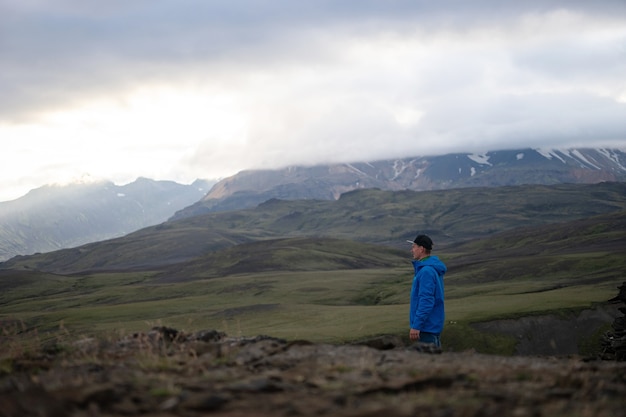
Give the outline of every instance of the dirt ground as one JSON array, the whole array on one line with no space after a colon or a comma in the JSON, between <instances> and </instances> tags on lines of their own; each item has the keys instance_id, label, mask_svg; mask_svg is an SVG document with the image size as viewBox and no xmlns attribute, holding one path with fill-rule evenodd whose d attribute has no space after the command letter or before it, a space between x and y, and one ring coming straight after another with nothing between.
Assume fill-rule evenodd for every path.
<instances>
[{"instance_id":1,"label":"dirt ground","mask_svg":"<svg viewBox=\"0 0 626 417\"><path fill-rule=\"evenodd\" d=\"M576 312L542 315L535 315L513 319L497 320L473 324L473 327L482 332L511 335L517 339L517 343L515 351L517 355L530 355L555 356L576 355L579 351L579 346L601 329L621 315L619 304L607 304Z\"/></svg>"},{"instance_id":2,"label":"dirt ground","mask_svg":"<svg viewBox=\"0 0 626 417\"><path fill-rule=\"evenodd\" d=\"M282 416L429 416L604 417L623 416L626 405L626 362L549 357L504 357L470 353L441 353L429 346L403 347L394 338L371 341L366 345L333 345L286 341L270 337L234 338L213 330L186 335L173 329L157 328L150 331L107 341L88 339L75 341L69 346L49 345L42 353L18 355L0 368L0 417L119 416Z\"/></svg>"}]
</instances>

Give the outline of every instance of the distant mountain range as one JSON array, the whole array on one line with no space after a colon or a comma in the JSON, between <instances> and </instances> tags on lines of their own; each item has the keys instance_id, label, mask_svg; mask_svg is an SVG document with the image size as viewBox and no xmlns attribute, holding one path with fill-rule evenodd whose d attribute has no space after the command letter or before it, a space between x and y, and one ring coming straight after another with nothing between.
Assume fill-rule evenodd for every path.
<instances>
[{"instance_id":1,"label":"distant mountain range","mask_svg":"<svg viewBox=\"0 0 626 417\"><path fill-rule=\"evenodd\" d=\"M484 154L457 153L438 156L425 156L357 163L308 166L296 166L275 170L254 170L244 171L218 182L202 200L176 213L173 219L179 219L209 212L226 211L253 207L272 198L289 200L300 199L314 199L331 200L338 199L343 193L357 189L376 188L383 190L410 190L419 191L474 187L489 187L530 184L547 185L565 183L596 183L604 181L626 181L626 153L619 149L521 149L488 152Z\"/></svg>"},{"instance_id":2,"label":"distant mountain range","mask_svg":"<svg viewBox=\"0 0 626 417\"><path fill-rule=\"evenodd\" d=\"M176 211L196 202L204 196L213 184L207 181L199 180L190 185L184 185L169 181L157 181L141 178L131 183L120 187L110 182L103 182L57 186L45 186L31 191L20 199L0 203L0 262L15 256L56 250L121 236L144 227L161 223L173 215Z\"/></svg>"},{"instance_id":3,"label":"distant mountain range","mask_svg":"<svg viewBox=\"0 0 626 417\"><path fill-rule=\"evenodd\" d=\"M14 201L0 202L0 262L16 256L73 247L117 237L170 220L176 220L213 212L221 212L251 208L270 200L336 200L344 193L360 189L401 190L423 191L475 187L492 187L527 184L548 185L567 183L597 183L605 181L626 181L626 152L616 149L579 149L561 150L523 149L472 154L464 153L345 164L288 167L284 169L244 171L216 183L199 180L188 186L169 181L156 181L143 178L124 186L117 186L110 182L65 186L47 186L39 188Z\"/></svg>"},{"instance_id":4,"label":"distant mountain range","mask_svg":"<svg viewBox=\"0 0 626 417\"><path fill-rule=\"evenodd\" d=\"M589 253L592 245L602 253L618 254L621 260L626 234L623 227L626 211L626 182L605 182L597 184L528 185L427 191L389 191L370 189L347 192L337 200L270 200L251 209L208 213L147 227L121 237L37 255L19 257L0 263L0 269L33 270L63 275L100 272L159 271L160 280L171 282L271 270L337 269L339 263L345 268L358 268L387 259L406 259L408 255L407 239L413 239L417 231L429 234L436 243L437 249L449 255L467 251L471 255L465 262L474 263L508 247L507 260L540 253L544 250L534 243L548 241L546 251L552 250L558 244L564 254ZM483 251L474 247L502 232L511 232L504 237L492 241ZM590 225L564 224L589 219ZM609 267L623 272L623 261ZM572 268L573 260L569 259L559 269ZM523 273L527 274L530 266L525 264ZM547 226L561 224L553 231ZM614 261L606 259L607 265L604 270ZM343 257L351 254L352 261Z\"/></svg>"}]
</instances>

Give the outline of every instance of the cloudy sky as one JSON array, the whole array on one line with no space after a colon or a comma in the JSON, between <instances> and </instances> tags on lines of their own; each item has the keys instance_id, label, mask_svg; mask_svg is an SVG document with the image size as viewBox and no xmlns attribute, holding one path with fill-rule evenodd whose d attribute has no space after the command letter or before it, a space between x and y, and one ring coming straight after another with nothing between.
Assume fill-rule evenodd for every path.
<instances>
[{"instance_id":1,"label":"cloudy sky","mask_svg":"<svg viewBox=\"0 0 626 417\"><path fill-rule=\"evenodd\" d=\"M82 178L107 179L122 185L140 176L189 183L196 178L222 178L244 169L281 167L286 165L373 160L398 157L530 147L626 147L626 2L622 0L591 1L407 0L0 0L0 202L16 198L43 184L67 182Z\"/></svg>"}]
</instances>

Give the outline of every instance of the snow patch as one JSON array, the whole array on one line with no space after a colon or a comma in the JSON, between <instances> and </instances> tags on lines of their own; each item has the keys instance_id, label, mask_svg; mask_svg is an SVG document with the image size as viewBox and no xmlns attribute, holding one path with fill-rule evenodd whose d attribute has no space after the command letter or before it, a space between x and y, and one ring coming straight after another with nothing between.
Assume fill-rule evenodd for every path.
<instances>
[{"instance_id":1,"label":"snow patch","mask_svg":"<svg viewBox=\"0 0 626 417\"><path fill-rule=\"evenodd\" d=\"M471 160L479 164L486 165L492 165L489 161L489 156L485 155L475 154L470 154L466 156Z\"/></svg>"},{"instance_id":2,"label":"snow patch","mask_svg":"<svg viewBox=\"0 0 626 417\"><path fill-rule=\"evenodd\" d=\"M524 153L519 153L516 155L516 159L518 160L522 160L524 157L525 156Z\"/></svg>"},{"instance_id":3,"label":"snow patch","mask_svg":"<svg viewBox=\"0 0 626 417\"><path fill-rule=\"evenodd\" d=\"M583 155L577 150L571 150L570 153L571 156L594 168L600 170L601 168L594 164L590 161Z\"/></svg>"},{"instance_id":4,"label":"snow patch","mask_svg":"<svg viewBox=\"0 0 626 417\"><path fill-rule=\"evenodd\" d=\"M626 171L626 166L622 165L618 155L611 150L609 149L598 149L598 152L603 155L608 159L613 161L619 168L621 170L622 170Z\"/></svg>"},{"instance_id":5,"label":"snow patch","mask_svg":"<svg viewBox=\"0 0 626 417\"><path fill-rule=\"evenodd\" d=\"M470 168L471 172L470 176L473 177L476 173L476 169L473 167Z\"/></svg>"},{"instance_id":6,"label":"snow patch","mask_svg":"<svg viewBox=\"0 0 626 417\"><path fill-rule=\"evenodd\" d=\"M117 193L117 197L125 197L126 195L127 194L121 193Z\"/></svg>"},{"instance_id":7,"label":"snow patch","mask_svg":"<svg viewBox=\"0 0 626 417\"><path fill-rule=\"evenodd\" d=\"M547 159L551 160L553 157L559 159L561 162L566 163L566 162L562 157L557 154L558 150L553 149L539 148L540 149L535 149L536 151Z\"/></svg>"},{"instance_id":8,"label":"snow patch","mask_svg":"<svg viewBox=\"0 0 626 417\"><path fill-rule=\"evenodd\" d=\"M346 164L346 166L358 174L362 175L363 176L367 177L368 175L364 172L350 164Z\"/></svg>"},{"instance_id":9,"label":"snow patch","mask_svg":"<svg viewBox=\"0 0 626 417\"><path fill-rule=\"evenodd\" d=\"M394 180L398 178L400 174L402 174L406 168L406 166L402 161L396 160L393 165L394 173L392 180Z\"/></svg>"}]
</instances>

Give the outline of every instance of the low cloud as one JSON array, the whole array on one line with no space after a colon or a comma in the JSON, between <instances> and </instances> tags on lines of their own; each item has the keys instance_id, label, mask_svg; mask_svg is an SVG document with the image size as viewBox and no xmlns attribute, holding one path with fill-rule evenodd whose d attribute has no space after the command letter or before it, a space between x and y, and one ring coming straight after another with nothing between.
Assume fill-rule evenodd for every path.
<instances>
[{"instance_id":1,"label":"low cloud","mask_svg":"<svg viewBox=\"0 0 626 417\"><path fill-rule=\"evenodd\" d=\"M89 170L91 175L130 180L139 176L158 177L190 182L195 177L223 177L247 168L268 168L295 164L366 160L440 153L526 147L626 147L626 4L621 1L584 2L580 1L477 2L377 1L340 2L240 1L148 1L88 3L76 0L0 2L0 134L15 162L0 168L3 188L19 188L16 184L37 184ZM12 146L17 142L31 149L27 154Z\"/></svg>"}]
</instances>

